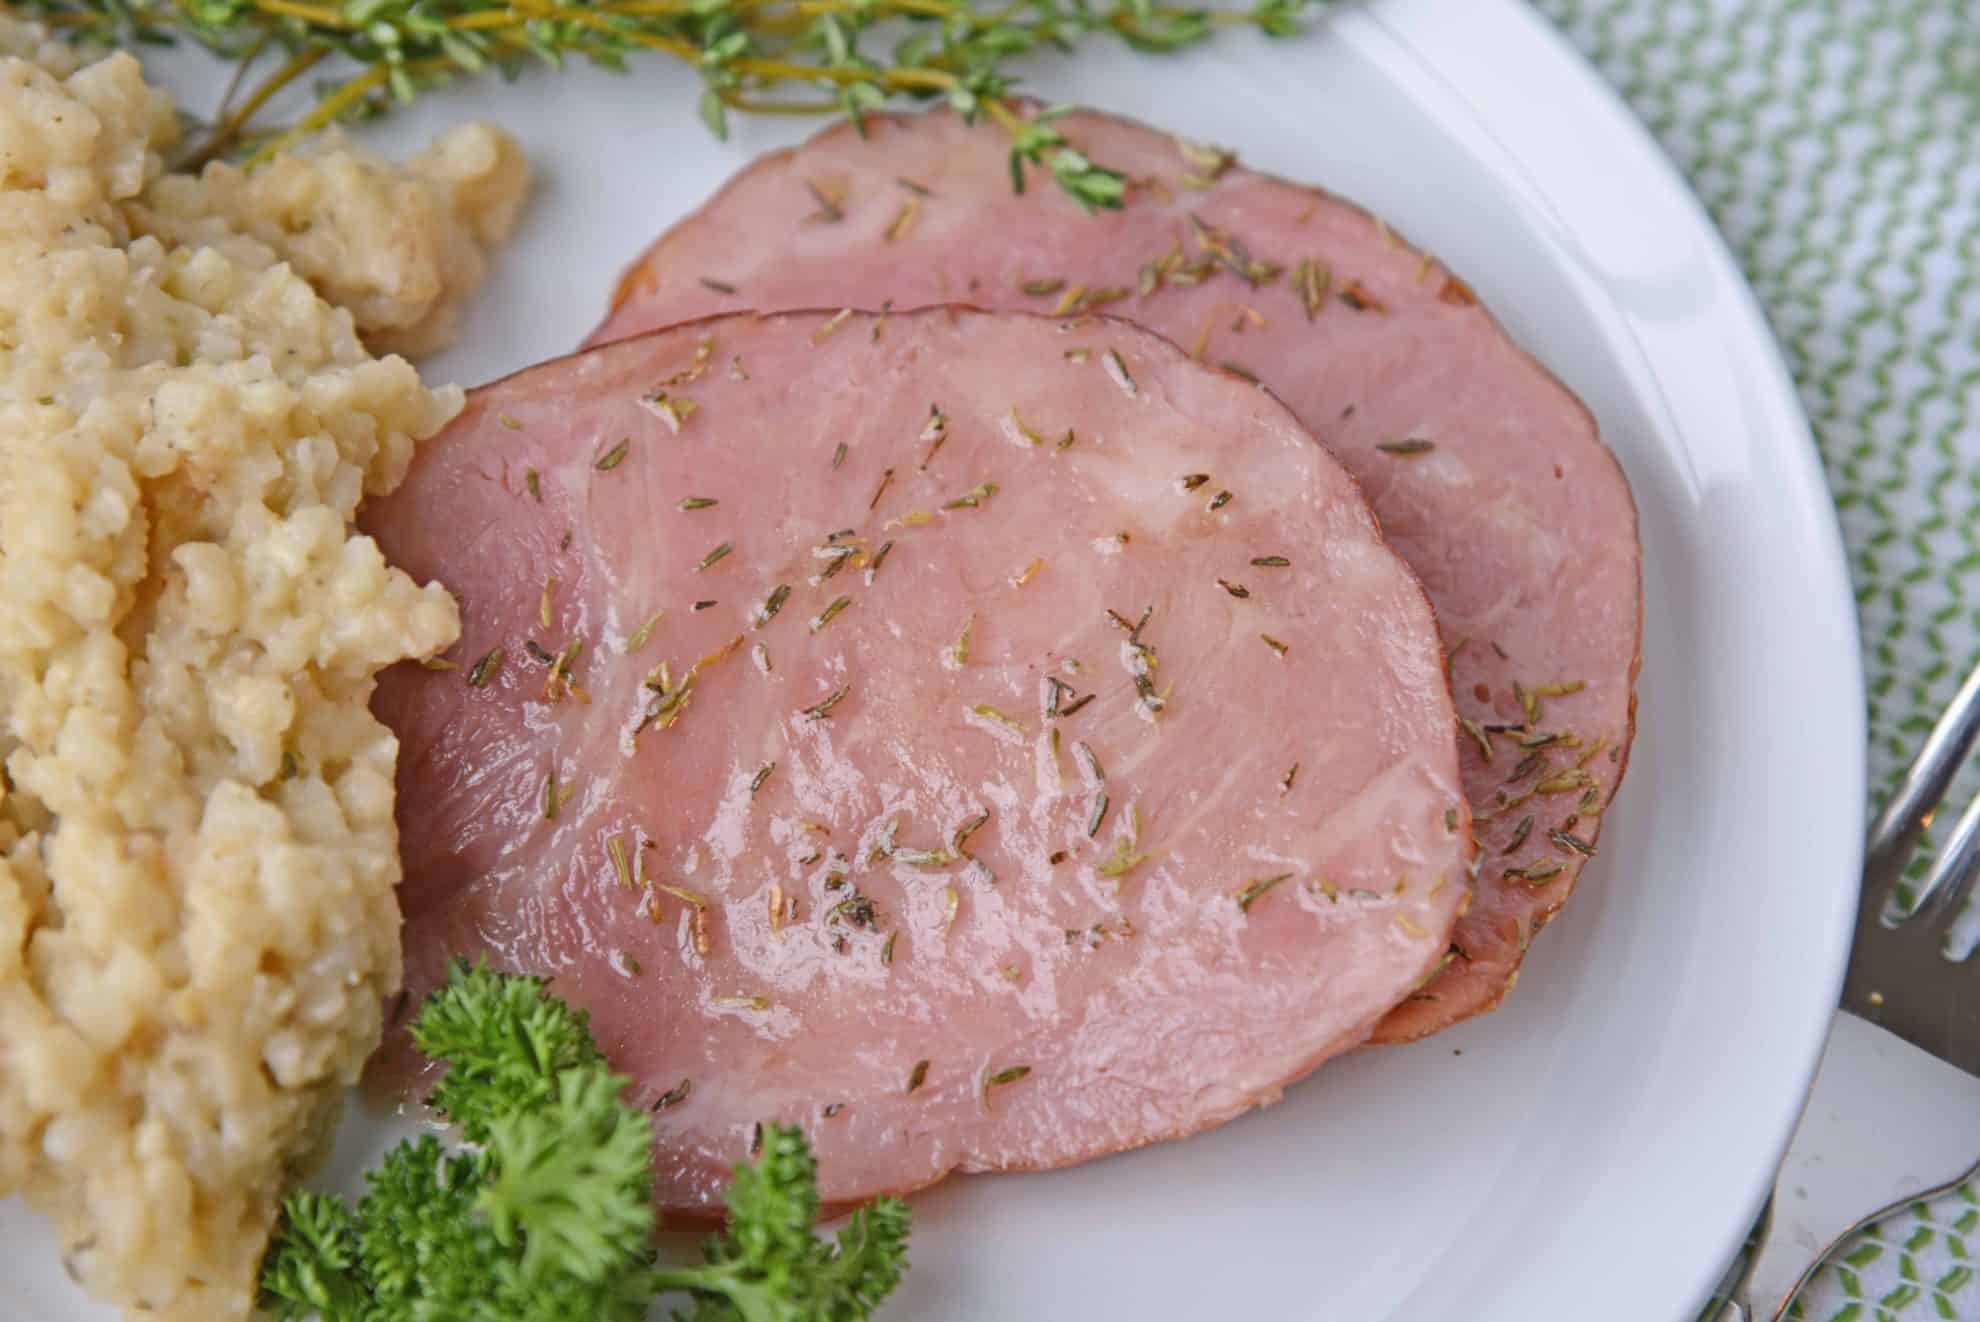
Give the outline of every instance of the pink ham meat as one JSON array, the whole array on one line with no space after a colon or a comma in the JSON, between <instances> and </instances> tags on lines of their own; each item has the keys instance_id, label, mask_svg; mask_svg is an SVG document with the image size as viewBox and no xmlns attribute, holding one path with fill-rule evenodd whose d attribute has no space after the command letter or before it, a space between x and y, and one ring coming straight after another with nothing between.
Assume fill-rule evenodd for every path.
<instances>
[{"instance_id":1,"label":"pink ham meat","mask_svg":"<svg viewBox=\"0 0 1980 1322\"><path fill-rule=\"evenodd\" d=\"M949 1171L1049 1167L1196 1130L1275 1098L1284 1084L1365 1037L1441 960L1466 894L1469 836L1435 625L1420 586L1384 544L1354 484L1268 395L1124 323L937 311L885 319L827 312L713 319L544 365L484 389L364 523L398 565L451 585L464 605L458 671L401 667L382 682L375 708L398 731L408 984L418 995L461 953L553 977L657 1116L659 1200L671 1210L707 1211L760 1120L802 1123L818 1149L829 1203L922 1186Z\"/></svg>"},{"instance_id":2,"label":"pink ham meat","mask_svg":"<svg viewBox=\"0 0 1980 1322\"><path fill-rule=\"evenodd\" d=\"M1037 170L1022 197L1010 189L1005 131L943 114L869 117L865 140L843 125L756 163L660 240L626 274L594 343L716 310L850 304L903 308L960 299L991 308L1104 309L1156 330L1205 359L1261 378L1360 481L1391 544L1426 584L1441 623L1460 712L1466 793L1477 817L1482 866L1450 967L1381 1025L1377 1041L1409 1040L1495 1006L1512 983L1531 937L1569 896L1623 772L1632 732L1641 600L1636 514L1623 476L1581 404L1503 334L1462 281L1360 210L1327 194L1237 168L1226 157L1124 120L1084 112L1056 122L1074 145L1132 178L1124 210L1087 216Z\"/></svg>"}]
</instances>

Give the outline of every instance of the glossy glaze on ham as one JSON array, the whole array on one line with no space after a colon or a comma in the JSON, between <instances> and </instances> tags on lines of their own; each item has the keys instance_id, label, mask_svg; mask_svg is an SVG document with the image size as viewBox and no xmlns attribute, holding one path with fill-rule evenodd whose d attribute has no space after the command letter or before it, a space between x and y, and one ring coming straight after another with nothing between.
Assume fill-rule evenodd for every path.
<instances>
[{"instance_id":1,"label":"glossy glaze on ham","mask_svg":"<svg viewBox=\"0 0 1980 1322\"><path fill-rule=\"evenodd\" d=\"M398 733L408 986L417 996L461 953L553 977L656 1116L659 1201L675 1210L707 1211L760 1121L800 1122L812 1136L828 1203L925 1185L949 1171L1047 1167L1194 1131L1275 1098L1284 1084L1357 1042L1440 963L1468 892L1469 832L1435 625L1420 585L1384 544L1353 482L1268 394L1122 322L937 311L887 317L828 312L716 318L542 365L483 389L363 524L414 577L446 581L463 602L457 670L399 667L382 682L375 709Z\"/></svg>"},{"instance_id":2,"label":"glossy glaze on ham","mask_svg":"<svg viewBox=\"0 0 1980 1322\"><path fill-rule=\"evenodd\" d=\"M1088 216L1037 170L1023 196L1011 192L1006 131L941 113L869 116L866 138L841 125L752 165L630 267L594 343L710 311L842 304L904 308L959 299L986 307L1043 310L1105 309L1160 332L1205 361L1256 374L1360 481L1388 539L1429 589L1450 655L1467 796L1477 816L1483 868L1449 968L1387 1019L1376 1040L1409 1040L1496 1005L1514 979L1531 937L1565 901L1597 839L1601 817L1622 776L1632 733L1641 619L1640 557L1633 504L1621 471L1576 399L1506 337L1461 280L1359 209L1323 192L1241 169L1226 155L1117 118L1081 112L1055 122L1075 146L1131 177L1125 208Z\"/></svg>"}]
</instances>

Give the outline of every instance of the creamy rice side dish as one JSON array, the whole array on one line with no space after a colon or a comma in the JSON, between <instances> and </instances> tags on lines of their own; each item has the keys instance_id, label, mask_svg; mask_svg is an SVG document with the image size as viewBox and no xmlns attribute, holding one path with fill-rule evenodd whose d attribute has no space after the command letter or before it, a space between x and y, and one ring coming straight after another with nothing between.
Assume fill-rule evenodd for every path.
<instances>
[{"instance_id":1,"label":"creamy rice side dish","mask_svg":"<svg viewBox=\"0 0 1980 1322\"><path fill-rule=\"evenodd\" d=\"M200 179L164 175L160 155L177 132L171 104L124 54L84 63L28 25L0 20L0 756L0 1195L23 1193L56 1226L72 1276L135 1316L205 1322L249 1315L257 1263L282 1192L310 1163L381 1030L382 1004L400 981L393 737L366 709L376 671L396 660L437 655L455 638L456 607L440 587L419 588L350 527L359 500L399 482L415 446L460 408L459 390L426 390L408 364L365 347L427 348L443 338L527 185L515 144L488 127L458 129L405 168L334 141L250 173L214 166Z\"/></svg>"},{"instance_id":2,"label":"creamy rice side dish","mask_svg":"<svg viewBox=\"0 0 1980 1322\"><path fill-rule=\"evenodd\" d=\"M328 301L351 312L368 347L378 353L422 354L451 341L460 305L484 277L484 248L506 235L527 185L527 166L512 140L486 124L472 123L452 129L400 166L348 145L334 132L247 172L224 162L211 165L199 176L167 175L125 210L136 230L175 245L210 245L251 267L270 246Z\"/></svg>"}]
</instances>

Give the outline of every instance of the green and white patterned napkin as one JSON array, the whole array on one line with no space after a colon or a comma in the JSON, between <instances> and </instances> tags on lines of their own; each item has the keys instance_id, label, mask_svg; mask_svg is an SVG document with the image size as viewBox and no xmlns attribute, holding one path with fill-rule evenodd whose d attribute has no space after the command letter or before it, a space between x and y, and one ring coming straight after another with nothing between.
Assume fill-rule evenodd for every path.
<instances>
[{"instance_id":1,"label":"green and white patterned napkin","mask_svg":"<svg viewBox=\"0 0 1980 1322\"><path fill-rule=\"evenodd\" d=\"M1980 1316L1980 1290L1974 1289L1975 1271L1968 1246L1980 1243L1980 1197L1971 1185L1962 1185L1955 1194L1929 1202L1914 1202L1906 1212L1869 1228L1841 1251L1791 1306L1786 1317L1816 1322L1881 1322L1887 1319L1959 1319Z\"/></svg>"},{"instance_id":2,"label":"green and white patterned napkin","mask_svg":"<svg viewBox=\"0 0 1980 1322\"><path fill-rule=\"evenodd\" d=\"M1536 0L1644 118L1712 212L1764 304L1799 385L1841 514L1861 618L1868 680L1871 794L1880 801L1980 651L1980 0ZM1793 1315L1821 1322L1980 1318L1980 1295L1968 1249L1980 1250L1980 1199L1968 1188L1867 1231L1806 1290ZM1954 803L1980 788L1971 767ZM1974 1154L1946 1154L1951 1167Z\"/></svg>"}]
</instances>

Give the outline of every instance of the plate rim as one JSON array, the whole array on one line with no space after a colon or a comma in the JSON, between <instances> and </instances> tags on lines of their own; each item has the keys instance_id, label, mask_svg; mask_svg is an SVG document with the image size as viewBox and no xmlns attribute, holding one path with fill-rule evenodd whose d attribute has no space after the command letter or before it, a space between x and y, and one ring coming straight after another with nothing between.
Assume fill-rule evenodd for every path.
<instances>
[{"instance_id":1,"label":"plate rim","mask_svg":"<svg viewBox=\"0 0 1980 1322\"><path fill-rule=\"evenodd\" d=\"M1860 902L1860 863L1867 826L1868 721L1861 632L1841 522L1806 411L1800 401L1786 358L1757 295L1713 217L1676 163L1620 93L1552 21L1519 0L1473 0L1456 8L1444 0L1385 0L1362 11L1364 19L1430 76L1443 84L1523 173L1523 181L1551 212L1562 190L1573 185L1563 174L1580 151L1567 127L1585 135L1591 121L1558 114L1544 121L1506 116L1510 103L1533 100L1530 84L1515 84L1484 59L1508 41L1520 43L1519 59L1545 61L1545 71L1602 112L1601 138L1628 153L1616 172L1653 183L1684 212L1699 254L1729 301L1717 318L1733 333L1755 375L1747 380L1767 409L1767 430L1781 438L1794 466L1782 474L1784 502L1808 515L1820 563L1810 564L1810 593L1839 618L1848 648L1838 670L1849 700L1849 761L1829 773L1860 807L1846 827L1853 848L1838 857L1830 889L1829 940L1804 964L1799 983L1808 989L1808 1012L1792 1028L1799 1067L1774 1100L1774 1141L1729 1223L1720 1260L1699 1265L1693 1308L1706 1306L1767 1200L1807 1103L1840 1000ZM1654 349L1637 334L1639 319L1611 296L1609 309L1629 334L1660 390L1667 381ZM1612 293L1599 271L1584 272L1596 289Z\"/></svg>"}]
</instances>

